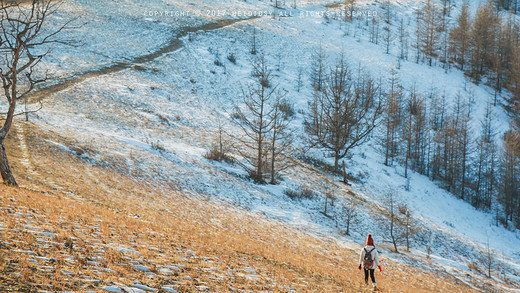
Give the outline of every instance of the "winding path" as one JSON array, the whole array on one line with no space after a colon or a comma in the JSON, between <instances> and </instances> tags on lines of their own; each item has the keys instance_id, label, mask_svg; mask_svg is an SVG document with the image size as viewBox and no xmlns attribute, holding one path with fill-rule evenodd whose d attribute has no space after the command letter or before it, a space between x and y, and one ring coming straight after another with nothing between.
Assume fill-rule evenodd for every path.
<instances>
[{"instance_id":1,"label":"winding path","mask_svg":"<svg viewBox=\"0 0 520 293\"><path fill-rule=\"evenodd\" d=\"M190 33L201 31L210 31L226 27L238 22L254 19L259 17L250 17L252 18L232 19L227 19L195 27L187 27L183 29L163 47L151 53L135 57L130 62L116 62L80 73L70 78L61 80L48 86L44 86L36 90L29 95L30 100L41 99L46 97L53 93L61 91L81 82L88 78L101 76L117 72L150 62L168 53L170 53L182 48L183 42L179 39Z\"/></svg>"}]
</instances>

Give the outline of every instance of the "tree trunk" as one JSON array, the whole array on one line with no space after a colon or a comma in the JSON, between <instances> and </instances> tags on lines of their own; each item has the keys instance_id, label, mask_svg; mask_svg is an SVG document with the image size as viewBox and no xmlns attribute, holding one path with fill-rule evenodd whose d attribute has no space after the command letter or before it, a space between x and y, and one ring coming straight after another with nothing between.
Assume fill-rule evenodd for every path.
<instances>
[{"instance_id":1,"label":"tree trunk","mask_svg":"<svg viewBox=\"0 0 520 293\"><path fill-rule=\"evenodd\" d=\"M410 240L409 242L410 234L410 213L411 212L407 211L406 218L406 242L407 252L411 251L410 250Z\"/></svg>"},{"instance_id":2,"label":"tree trunk","mask_svg":"<svg viewBox=\"0 0 520 293\"><path fill-rule=\"evenodd\" d=\"M4 183L10 186L18 186L14 177L11 170L6 154L3 140L4 139L0 140L0 173L2 177Z\"/></svg>"},{"instance_id":3,"label":"tree trunk","mask_svg":"<svg viewBox=\"0 0 520 293\"><path fill-rule=\"evenodd\" d=\"M276 183L275 178L275 171L276 151L276 144L278 128L277 122L278 118L277 111L274 116L273 135L272 139L271 152L272 150L271 157L271 177L270 184L274 185Z\"/></svg>"},{"instance_id":4,"label":"tree trunk","mask_svg":"<svg viewBox=\"0 0 520 293\"><path fill-rule=\"evenodd\" d=\"M347 224L346 231L346 235L350 236L350 229L351 215L348 215L347 217L346 226Z\"/></svg>"},{"instance_id":5,"label":"tree trunk","mask_svg":"<svg viewBox=\"0 0 520 293\"><path fill-rule=\"evenodd\" d=\"M391 219L391 224L390 231L393 244L395 252L398 253L398 250L395 237L394 234L394 223L395 219L393 211L392 210Z\"/></svg>"},{"instance_id":6,"label":"tree trunk","mask_svg":"<svg viewBox=\"0 0 520 293\"><path fill-rule=\"evenodd\" d=\"M329 197L325 196L325 204L324 211L324 215L327 216L327 206L328 198Z\"/></svg>"},{"instance_id":7,"label":"tree trunk","mask_svg":"<svg viewBox=\"0 0 520 293\"><path fill-rule=\"evenodd\" d=\"M342 165L342 171L343 179L343 183L348 185L350 186L349 182L348 181L346 170L345 162L343 160Z\"/></svg>"}]
</instances>

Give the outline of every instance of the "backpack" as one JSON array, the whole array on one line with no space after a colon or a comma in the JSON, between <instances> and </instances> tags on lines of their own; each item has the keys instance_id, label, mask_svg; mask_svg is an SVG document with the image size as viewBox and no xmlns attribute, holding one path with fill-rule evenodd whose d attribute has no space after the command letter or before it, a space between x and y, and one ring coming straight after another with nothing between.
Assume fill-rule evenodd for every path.
<instances>
[{"instance_id":1,"label":"backpack","mask_svg":"<svg viewBox=\"0 0 520 293\"><path fill-rule=\"evenodd\" d=\"M364 249L365 253L363 261L363 265L364 269L373 269L373 265L374 261L371 253L376 249L374 248L373 248L369 251L367 251L366 246Z\"/></svg>"}]
</instances>

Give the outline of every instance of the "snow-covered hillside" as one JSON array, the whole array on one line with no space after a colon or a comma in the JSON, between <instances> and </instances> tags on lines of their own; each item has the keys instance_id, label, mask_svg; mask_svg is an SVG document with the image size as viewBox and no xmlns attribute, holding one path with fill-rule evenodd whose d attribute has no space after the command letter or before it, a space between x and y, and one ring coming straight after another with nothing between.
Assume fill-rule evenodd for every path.
<instances>
[{"instance_id":1,"label":"snow-covered hillside","mask_svg":"<svg viewBox=\"0 0 520 293\"><path fill-rule=\"evenodd\" d=\"M30 116L30 124L65 139L48 140L50 144L70 152L77 148L88 150L80 157L85 161L131 172L152 174L158 182L173 182L193 197L221 201L283 222L317 237L329 238L345 248L361 248L368 232L381 244L383 263L385 258L438 272L446 272L472 287L483 290L520 292L520 233L496 225L493 215L478 210L444 190L424 176L414 173L406 181L403 166L389 167L384 165L384 156L376 136L354 151L351 158L346 161L348 172L354 179L351 186L341 183L341 178L312 163L312 158L333 165L333 160L320 150L307 150L303 127L304 114L313 95L308 73L312 52L322 48L328 57L325 62L332 65L342 53L353 69L362 68L378 79L387 80L391 69L396 69L404 88L416 87L416 91L425 95L433 89L443 92L452 104L457 94L473 97L473 130L478 130L487 104L495 95L491 88L470 83L462 71L406 61L397 61L397 47L386 55L384 45L369 43L369 16L363 16L351 23L320 14L325 11L338 13L343 6L327 1L294 1L284 1L283 9L274 9L272 1L248 0L217 1L133 0L107 1L72 0L64 2L61 18L78 17L79 26L65 31L64 36L81 40L80 47L61 46L54 48L45 65L61 86L43 97L44 109ZM214 162L204 157L217 137L218 126L222 124L228 140L242 132L231 117L235 107L241 103L242 90L251 82L252 58L250 52L253 35L261 53L265 55L273 71L273 82L287 91L287 98L295 107L296 117L289 125L297 136L294 145L294 156L300 163L285 171L279 185L260 185L250 180L241 164ZM422 228L413 238L411 252L391 253L385 210L385 197L389 189L397 194L396 200L410 208L415 226ZM490 282L483 274L471 270L468 265L485 254L489 247L492 251L495 267L492 274L492 285L481 285ZM409 23L408 29L413 32L414 11L422 1L392 1L392 12ZM342 205L353 199L359 202L359 223L353 224L350 235L344 235L345 224L342 218ZM499 104L493 109L499 134L509 128L509 118ZM306 187L317 195L311 199L292 200L286 192ZM355 6L360 10L382 13L382 2L360 1ZM324 216L325 192L332 189L337 199ZM298 91L297 78L303 71L303 88ZM463 1L456 1L453 16L458 14ZM212 25L226 19L244 19L239 21ZM231 53L237 58L235 64L227 58ZM241 162L239 155L231 153Z\"/></svg>"}]
</instances>

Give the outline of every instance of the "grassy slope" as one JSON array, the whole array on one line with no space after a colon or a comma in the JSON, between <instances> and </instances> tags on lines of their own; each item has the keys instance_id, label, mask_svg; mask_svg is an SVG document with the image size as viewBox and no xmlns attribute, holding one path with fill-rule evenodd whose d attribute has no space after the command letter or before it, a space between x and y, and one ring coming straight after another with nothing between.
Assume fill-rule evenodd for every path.
<instances>
[{"instance_id":1,"label":"grassy slope","mask_svg":"<svg viewBox=\"0 0 520 293\"><path fill-rule=\"evenodd\" d=\"M184 194L181 188L168 182L162 182L139 170L124 169L122 163L117 170L105 168L101 162L90 162L48 143L46 137L70 146L75 143L48 133L43 133L29 125L15 128L8 142L9 154L20 184L38 189L0 187L0 271L0 291L13 290L24 291L53 288L57 290L87 290L114 284L119 286L132 285L135 280L154 288L169 286L179 291L209 290L223 292L235 289L285 291L292 288L298 291L333 292L360 292L362 275L357 269L357 252L338 247L332 239L315 237L264 217L195 195ZM447 276L437 276L427 272L383 259L384 272L377 274L379 285L385 288L385 292L473 292ZM24 151L20 144L22 137L30 153ZM146 267L151 273L140 270L138 266ZM29 160L22 164L24 158Z\"/></svg>"}]
</instances>

